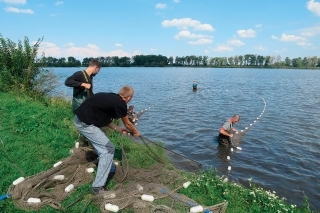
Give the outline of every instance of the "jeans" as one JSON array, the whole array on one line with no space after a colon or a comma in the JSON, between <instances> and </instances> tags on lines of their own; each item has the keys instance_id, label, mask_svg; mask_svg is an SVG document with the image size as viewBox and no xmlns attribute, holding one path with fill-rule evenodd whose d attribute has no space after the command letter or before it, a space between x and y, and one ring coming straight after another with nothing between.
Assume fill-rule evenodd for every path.
<instances>
[{"instance_id":1,"label":"jeans","mask_svg":"<svg viewBox=\"0 0 320 213\"><path fill-rule=\"evenodd\" d=\"M99 160L97 172L95 179L92 185L92 187L101 187L105 185L110 171L111 169L114 170L113 160L115 149L115 148L111 141L110 141L102 130L102 129L93 125L88 125L85 123L79 120L77 116L75 114L74 121L75 125L79 132L89 140L92 144L98 156Z\"/></svg>"}]
</instances>

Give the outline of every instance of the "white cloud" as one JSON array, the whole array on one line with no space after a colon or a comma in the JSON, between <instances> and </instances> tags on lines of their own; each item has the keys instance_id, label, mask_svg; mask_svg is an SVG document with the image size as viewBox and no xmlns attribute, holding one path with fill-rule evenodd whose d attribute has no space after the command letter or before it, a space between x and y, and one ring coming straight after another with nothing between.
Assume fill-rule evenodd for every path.
<instances>
[{"instance_id":1,"label":"white cloud","mask_svg":"<svg viewBox=\"0 0 320 213\"><path fill-rule=\"evenodd\" d=\"M184 30L182 31L181 31L176 35L173 37L177 40L181 39L179 38L189 39L193 39L208 38L213 38L213 36L210 36L198 34L194 34L189 31L185 30Z\"/></svg>"},{"instance_id":2,"label":"white cloud","mask_svg":"<svg viewBox=\"0 0 320 213\"><path fill-rule=\"evenodd\" d=\"M245 43L239 40L234 38L235 39L231 39L226 42L230 45L231 45L239 47L244 45Z\"/></svg>"},{"instance_id":3,"label":"white cloud","mask_svg":"<svg viewBox=\"0 0 320 213\"><path fill-rule=\"evenodd\" d=\"M311 1L307 2L307 9L313 13L317 16L320 16L320 2L316 2L313 0L309 0Z\"/></svg>"},{"instance_id":4,"label":"white cloud","mask_svg":"<svg viewBox=\"0 0 320 213\"><path fill-rule=\"evenodd\" d=\"M212 43L212 39L208 39L202 38L203 39L199 39L196 41L189 41L188 44L195 45L209 44Z\"/></svg>"},{"instance_id":5,"label":"white cloud","mask_svg":"<svg viewBox=\"0 0 320 213\"><path fill-rule=\"evenodd\" d=\"M273 35L271 37L272 39L277 40L284 42L297 42L306 40L304 38L293 35L290 35L282 34L281 38L277 37Z\"/></svg>"},{"instance_id":6,"label":"white cloud","mask_svg":"<svg viewBox=\"0 0 320 213\"><path fill-rule=\"evenodd\" d=\"M158 9L165 9L167 5L165 4L159 3L157 4L156 4L155 8Z\"/></svg>"},{"instance_id":7,"label":"white cloud","mask_svg":"<svg viewBox=\"0 0 320 213\"><path fill-rule=\"evenodd\" d=\"M179 3L181 1L179 0L173 0L175 3Z\"/></svg>"},{"instance_id":8,"label":"white cloud","mask_svg":"<svg viewBox=\"0 0 320 213\"><path fill-rule=\"evenodd\" d=\"M285 48L280 49L282 50L276 50L273 52L279 53L287 51L287 49Z\"/></svg>"},{"instance_id":9,"label":"white cloud","mask_svg":"<svg viewBox=\"0 0 320 213\"><path fill-rule=\"evenodd\" d=\"M161 23L162 27L179 27L177 28L187 30L189 26L190 27L196 30L214 31L214 28L209 24L201 24L201 22L197 20L193 20L190 18L182 18L184 19L179 19L165 20Z\"/></svg>"},{"instance_id":10,"label":"white cloud","mask_svg":"<svg viewBox=\"0 0 320 213\"><path fill-rule=\"evenodd\" d=\"M214 50L214 51L219 52L230 52L234 50L229 46L224 44L220 45L218 45Z\"/></svg>"},{"instance_id":11,"label":"white cloud","mask_svg":"<svg viewBox=\"0 0 320 213\"><path fill-rule=\"evenodd\" d=\"M60 57L58 58L62 57L61 54L61 48L60 48L53 43L47 42L41 42L41 43L39 47L38 53L40 54L41 53L45 53L45 56L48 57L48 56L55 57ZM33 44L35 43L34 41Z\"/></svg>"},{"instance_id":12,"label":"white cloud","mask_svg":"<svg viewBox=\"0 0 320 213\"><path fill-rule=\"evenodd\" d=\"M301 30L301 32L302 30L301 35L310 37L320 35L320 26L314 26L316 27L312 27Z\"/></svg>"},{"instance_id":13,"label":"white cloud","mask_svg":"<svg viewBox=\"0 0 320 213\"><path fill-rule=\"evenodd\" d=\"M71 47L76 46L71 42L66 44L63 46Z\"/></svg>"},{"instance_id":14,"label":"white cloud","mask_svg":"<svg viewBox=\"0 0 320 213\"><path fill-rule=\"evenodd\" d=\"M25 4L26 2L26 0L0 0L6 3L7 4Z\"/></svg>"},{"instance_id":15,"label":"white cloud","mask_svg":"<svg viewBox=\"0 0 320 213\"><path fill-rule=\"evenodd\" d=\"M151 48L150 47L150 51L157 51L157 49Z\"/></svg>"},{"instance_id":16,"label":"white cloud","mask_svg":"<svg viewBox=\"0 0 320 213\"><path fill-rule=\"evenodd\" d=\"M115 46L122 47L123 45L119 43L116 43Z\"/></svg>"},{"instance_id":17,"label":"white cloud","mask_svg":"<svg viewBox=\"0 0 320 213\"><path fill-rule=\"evenodd\" d=\"M252 47L257 50L264 51L268 50L266 49L268 48L261 45L257 46Z\"/></svg>"},{"instance_id":18,"label":"white cloud","mask_svg":"<svg viewBox=\"0 0 320 213\"><path fill-rule=\"evenodd\" d=\"M237 32L240 37L248 38L251 37L256 37L256 31L251 29L247 29L249 30L238 30Z\"/></svg>"},{"instance_id":19,"label":"white cloud","mask_svg":"<svg viewBox=\"0 0 320 213\"><path fill-rule=\"evenodd\" d=\"M72 56L80 60L81 60L86 57L91 56L89 57L112 56L116 56L123 57L125 56L130 57L132 56L141 54L139 50L134 51L131 53L121 50L114 50L107 52L101 50L97 45L93 44L88 44L88 45L84 47L80 47L76 46L72 43L65 44L62 48L58 47L56 44L49 42L41 42L38 53L40 54L44 52L46 57L50 57L49 56L57 58L65 57L66 58L70 56Z\"/></svg>"},{"instance_id":20,"label":"white cloud","mask_svg":"<svg viewBox=\"0 0 320 213\"><path fill-rule=\"evenodd\" d=\"M57 6L64 4L64 2L62 1L58 1L54 4Z\"/></svg>"},{"instance_id":21,"label":"white cloud","mask_svg":"<svg viewBox=\"0 0 320 213\"><path fill-rule=\"evenodd\" d=\"M194 30L197 30L202 31L200 30L205 31L213 31L214 30L212 26L209 24L201 24L199 25L195 27L194 26Z\"/></svg>"},{"instance_id":22,"label":"white cloud","mask_svg":"<svg viewBox=\"0 0 320 213\"><path fill-rule=\"evenodd\" d=\"M50 16L55 17L57 15L53 14L50 14Z\"/></svg>"},{"instance_id":23,"label":"white cloud","mask_svg":"<svg viewBox=\"0 0 320 213\"><path fill-rule=\"evenodd\" d=\"M305 48L313 46L312 43L301 41L296 43L298 44L297 45L301 46L301 47Z\"/></svg>"},{"instance_id":24,"label":"white cloud","mask_svg":"<svg viewBox=\"0 0 320 213\"><path fill-rule=\"evenodd\" d=\"M262 24L259 24L255 25L255 27L260 28L262 27Z\"/></svg>"},{"instance_id":25,"label":"white cloud","mask_svg":"<svg viewBox=\"0 0 320 213\"><path fill-rule=\"evenodd\" d=\"M208 54L211 52L208 50L204 50L205 53Z\"/></svg>"},{"instance_id":26,"label":"white cloud","mask_svg":"<svg viewBox=\"0 0 320 213\"><path fill-rule=\"evenodd\" d=\"M34 12L32 10L28 9L20 9L12 7L8 7L5 9L7 12L18 13L23 13L30 14L34 14Z\"/></svg>"}]
</instances>

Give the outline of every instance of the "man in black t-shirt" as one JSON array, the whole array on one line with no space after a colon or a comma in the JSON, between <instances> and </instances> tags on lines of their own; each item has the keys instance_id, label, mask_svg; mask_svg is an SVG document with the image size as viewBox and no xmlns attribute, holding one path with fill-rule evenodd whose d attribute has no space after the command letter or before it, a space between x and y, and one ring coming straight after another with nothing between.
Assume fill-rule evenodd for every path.
<instances>
[{"instance_id":1,"label":"man in black t-shirt","mask_svg":"<svg viewBox=\"0 0 320 213\"><path fill-rule=\"evenodd\" d=\"M106 126L121 133L132 132L133 136L138 136L141 134L129 120L127 114L127 103L132 99L134 91L130 86L125 86L120 89L119 94L111 93L105 93L103 92L95 94L87 99L76 109L74 122L76 127L82 135L89 139L99 157L99 160L97 172L95 180L92 185L93 194L97 194L105 190L103 188L106 183L112 165L115 148L111 141L107 137L100 127ZM120 117L125 127L126 128L121 128L113 123L112 120Z\"/></svg>"}]
</instances>

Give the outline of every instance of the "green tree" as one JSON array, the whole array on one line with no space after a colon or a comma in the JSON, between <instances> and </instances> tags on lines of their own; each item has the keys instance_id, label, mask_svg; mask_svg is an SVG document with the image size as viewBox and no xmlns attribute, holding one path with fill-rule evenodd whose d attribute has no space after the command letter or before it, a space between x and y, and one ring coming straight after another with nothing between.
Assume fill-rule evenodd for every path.
<instances>
[{"instance_id":1,"label":"green tree","mask_svg":"<svg viewBox=\"0 0 320 213\"><path fill-rule=\"evenodd\" d=\"M299 58L294 58L292 59L292 63L293 67L294 67L298 68L303 66L301 57L297 57Z\"/></svg>"},{"instance_id":2,"label":"green tree","mask_svg":"<svg viewBox=\"0 0 320 213\"><path fill-rule=\"evenodd\" d=\"M265 61L264 67L270 67L270 66L271 62L270 64L271 58L271 56L266 56Z\"/></svg>"},{"instance_id":3,"label":"green tree","mask_svg":"<svg viewBox=\"0 0 320 213\"><path fill-rule=\"evenodd\" d=\"M168 60L168 64L172 66L173 66L174 62L174 60L172 56L170 56Z\"/></svg>"},{"instance_id":4,"label":"green tree","mask_svg":"<svg viewBox=\"0 0 320 213\"><path fill-rule=\"evenodd\" d=\"M244 60L243 56L241 55L237 58L239 58L239 62L240 62L239 66L242 67Z\"/></svg>"},{"instance_id":5,"label":"green tree","mask_svg":"<svg viewBox=\"0 0 320 213\"><path fill-rule=\"evenodd\" d=\"M265 64L264 63L265 58L263 56L259 55L257 57L258 66L262 66L261 67Z\"/></svg>"},{"instance_id":6,"label":"green tree","mask_svg":"<svg viewBox=\"0 0 320 213\"><path fill-rule=\"evenodd\" d=\"M285 66L286 66L290 67L292 62L290 58L288 57L286 57L285 60Z\"/></svg>"}]
</instances>

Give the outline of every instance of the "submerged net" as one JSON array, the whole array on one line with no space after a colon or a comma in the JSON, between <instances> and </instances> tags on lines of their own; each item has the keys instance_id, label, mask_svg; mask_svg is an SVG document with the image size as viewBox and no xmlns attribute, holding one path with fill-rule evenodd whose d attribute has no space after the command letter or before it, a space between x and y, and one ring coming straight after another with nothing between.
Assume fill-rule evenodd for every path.
<instances>
[{"instance_id":1,"label":"submerged net","mask_svg":"<svg viewBox=\"0 0 320 213\"><path fill-rule=\"evenodd\" d=\"M99 206L102 212L113 212L106 209L106 205L114 205L120 209L130 209L140 213L155 212L164 212L168 213L175 212L189 212L191 207L201 205L184 195L178 193L179 189L183 188L183 185L186 180L179 171L166 163L154 152L152 147L153 143L145 138L142 138L142 142L148 147L149 152L145 154L152 156L158 163L146 169L129 166L128 160L122 146L122 159L117 167L113 180L117 183L113 189L94 196L90 194L90 199L87 203L92 202ZM62 163L44 172L28 177L22 182L16 185L11 185L8 191L12 198L16 207L26 210L37 210L46 206L65 211L69 207L63 207L61 204L64 199L70 195L73 191L67 192L64 190L72 183L75 189L82 185L90 183L94 180L94 173L89 173L86 169L97 167L97 156L93 150L85 147L73 148L71 156L61 160ZM203 206L204 210L208 210L212 213L223 213L228 205L227 201L216 205L207 207ZM193 169L200 168L201 164L191 160L177 153L166 150L177 159L185 159L183 163L190 163ZM28 202L28 198L39 198L42 202L34 203ZM64 180L56 180L57 175L64 175ZM152 197L152 201L143 200L142 196Z\"/></svg>"},{"instance_id":2,"label":"submerged net","mask_svg":"<svg viewBox=\"0 0 320 213\"><path fill-rule=\"evenodd\" d=\"M240 145L239 144L245 134L246 131L241 132L236 134L233 134L233 136L234 137L230 138L230 142L232 146L236 147Z\"/></svg>"}]
</instances>

